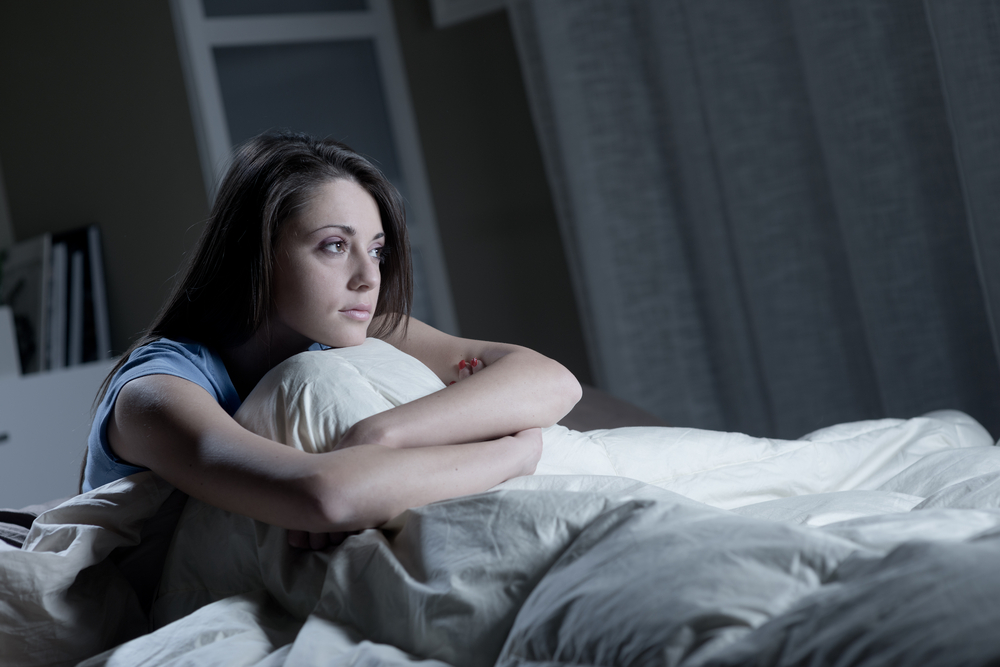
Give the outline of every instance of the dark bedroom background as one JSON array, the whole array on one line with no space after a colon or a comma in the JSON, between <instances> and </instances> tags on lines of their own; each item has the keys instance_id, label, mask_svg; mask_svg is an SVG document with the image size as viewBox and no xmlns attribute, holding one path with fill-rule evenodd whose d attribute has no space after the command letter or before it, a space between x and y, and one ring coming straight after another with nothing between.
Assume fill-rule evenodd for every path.
<instances>
[{"instance_id":1,"label":"dark bedroom background","mask_svg":"<svg viewBox=\"0 0 1000 667\"><path fill-rule=\"evenodd\" d=\"M81 3L66 0L49 4L4 3L0 9L0 157L16 241L97 221L103 232L113 346L119 352L147 325L168 292L175 272L192 246L209 211L168 3L121 0ZM556 222L506 15L500 12L445 29L435 29L427 0L397 0L393 5L461 335L525 344L559 360L588 382L590 373Z\"/></svg>"},{"instance_id":2,"label":"dark bedroom background","mask_svg":"<svg viewBox=\"0 0 1000 667\"><path fill-rule=\"evenodd\" d=\"M461 334L528 345L561 361L581 378L674 424L792 439L831 423L886 417L910 418L935 409L963 409L1000 436L1000 99L1000 6L986 0L801 0L746 3L716 0L507 0L505 10L440 29L433 25L429 0L393 0L393 8ZM209 210L168 2L61 2L2 4L0 14L0 158L16 239L98 221L104 234L113 344L120 351L151 319Z\"/></svg>"}]
</instances>

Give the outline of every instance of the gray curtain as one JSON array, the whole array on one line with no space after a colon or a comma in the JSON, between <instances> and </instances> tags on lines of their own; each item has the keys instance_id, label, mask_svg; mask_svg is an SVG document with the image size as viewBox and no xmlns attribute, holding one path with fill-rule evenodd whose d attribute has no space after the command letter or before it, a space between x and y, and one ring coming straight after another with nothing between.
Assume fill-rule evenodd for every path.
<instances>
[{"instance_id":1,"label":"gray curtain","mask_svg":"<svg viewBox=\"0 0 1000 667\"><path fill-rule=\"evenodd\" d=\"M675 424L790 438L832 423L882 417L910 417L938 409L963 409L1000 436L1000 371L996 325L1000 324L1000 4L992 1L830 0L508 0L508 8L586 328L593 369L601 387Z\"/></svg>"}]
</instances>

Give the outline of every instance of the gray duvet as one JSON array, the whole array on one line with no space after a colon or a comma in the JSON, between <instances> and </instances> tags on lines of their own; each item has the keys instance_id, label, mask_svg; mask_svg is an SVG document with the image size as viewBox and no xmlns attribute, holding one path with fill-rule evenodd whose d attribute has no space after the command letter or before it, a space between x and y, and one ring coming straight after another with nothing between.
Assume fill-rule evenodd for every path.
<instances>
[{"instance_id":1,"label":"gray duvet","mask_svg":"<svg viewBox=\"0 0 1000 667\"><path fill-rule=\"evenodd\" d=\"M546 433L546 452L535 476L509 481L491 492L412 509L380 530L368 530L325 552L295 551L278 529L189 500L174 534L156 595L147 613L111 553L133 544L173 489L150 473L136 475L72 499L38 518L23 549L0 550L0 663L16 665L413 665L983 665L1000 664L1000 451L978 423L951 411L912 420L883 420L835 426L791 442L685 429L625 429L579 433L556 427ZM314 450L363 413L415 397L398 391L401 376L416 394L434 389L430 380L385 349L365 345L345 356L322 353L284 369L245 404L244 422L290 445ZM319 411L328 391L343 398L345 386L320 387L330 377L349 377L361 407ZM379 368L392 369L394 391L380 389Z\"/></svg>"}]
</instances>

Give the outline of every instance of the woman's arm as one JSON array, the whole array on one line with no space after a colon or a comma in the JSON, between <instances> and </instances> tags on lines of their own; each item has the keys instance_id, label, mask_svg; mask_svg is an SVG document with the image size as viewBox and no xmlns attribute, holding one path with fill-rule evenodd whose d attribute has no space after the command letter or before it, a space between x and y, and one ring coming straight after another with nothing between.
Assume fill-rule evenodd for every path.
<instances>
[{"instance_id":1,"label":"woman's arm","mask_svg":"<svg viewBox=\"0 0 1000 667\"><path fill-rule=\"evenodd\" d=\"M402 327L387 339L389 343L420 360L438 375L446 385L459 378L460 361L482 360L485 367L473 374L463 373L466 379L443 390L376 415L360 422L347 433L341 443L343 448L362 443L377 443L392 447L421 447L430 445L455 444L496 438L530 428L551 426L568 413L581 397L582 389L575 376L559 363L527 348L514 345L458 338L439 331L417 320L410 319L404 335Z\"/></svg>"},{"instance_id":2,"label":"woman's arm","mask_svg":"<svg viewBox=\"0 0 1000 667\"><path fill-rule=\"evenodd\" d=\"M535 430L496 440L475 442L465 447L439 446L397 450L372 443L324 454L307 454L256 435L242 428L198 385L170 375L151 375L128 382L119 394L108 429L109 443L120 458L150 469L187 494L215 506L285 528L316 533L348 531L378 526L404 510L438 500L484 491L509 478L532 473L541 453L541 435Z\"/></svg>"}]
</instances>

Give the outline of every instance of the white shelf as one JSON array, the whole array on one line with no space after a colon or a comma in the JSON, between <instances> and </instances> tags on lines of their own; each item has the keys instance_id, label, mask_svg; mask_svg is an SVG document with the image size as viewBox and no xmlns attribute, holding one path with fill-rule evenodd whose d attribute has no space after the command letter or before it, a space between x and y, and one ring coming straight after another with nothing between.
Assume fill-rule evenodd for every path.
<instances>
[{"instance_id":1,"label":"white shelf","mask_svg":"<svg viewBox=\"0 0 1000 667\"><path fill-rule=\"evenodd\" d=\"M98 388L117 360L112 359L49 372L0 378L0 437L7 436L0 443L0 508L18 508L76 494L80 470L92 417L91 408Z\"/></svg>"}]
</instances>

